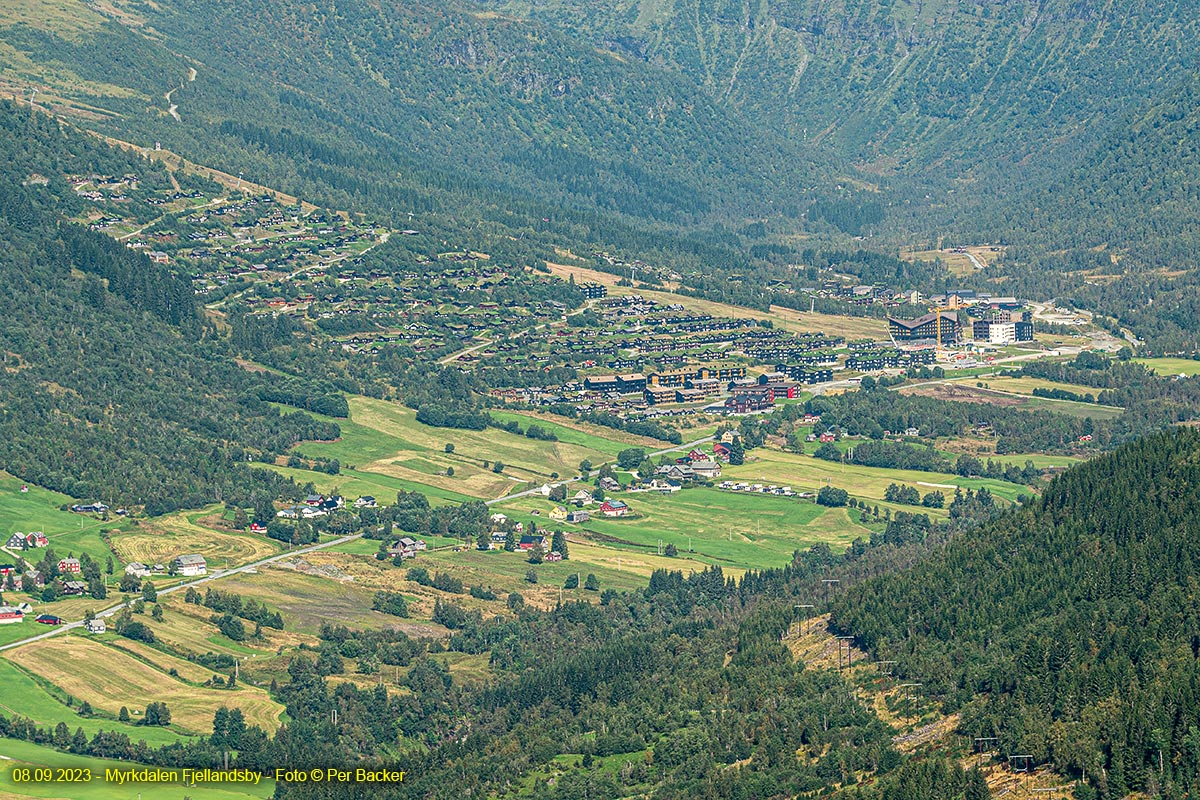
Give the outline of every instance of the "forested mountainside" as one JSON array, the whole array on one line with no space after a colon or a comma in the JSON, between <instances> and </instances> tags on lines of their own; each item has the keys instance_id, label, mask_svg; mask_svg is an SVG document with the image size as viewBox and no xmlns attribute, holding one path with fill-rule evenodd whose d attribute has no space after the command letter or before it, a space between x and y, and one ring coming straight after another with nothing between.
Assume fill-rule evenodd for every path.
<instances>
[{"instance_id":1,"label":"forested mountainside","mask_svg":"<svg viewBox=\"0 0 1200 800\"><path fill-rule=\"evenodd\" d=\"M1200 343L1186 324L1196 279L1187 262L1198 222L1185 188L1200 184L1200 169L1189 149L1199 24L1189 2L887 3L864 0L735 3L719 0L612 2L466 0L382 8L365 0L294 5L250 1L174 0L153 4L122 0L102 8L58 0L0 10L0 80L15 94L41 85L89 128L163 147L321 204L399 218L411 213L434 216L453 238L480 233L517 240L531 262L564 245L578 252L612 248L689 273L688 284L701 287L706 275L745 272L768 263L806 263L793 235L801 232L845 249L850 235L871 235L871 247L888 250L915 243L992 241L1015 245L992 271L963 279L976 286L1067 297L1133 325L1156 350L1188 350Z\"/></svg>"},{"instance_id":2,"label":"forested mountainside","mask_svg":"<svg viewBox=\"0 0 1200 800\"><path fill-rule=\"evenodd\" d=\"M961 179L960 191L971 194L976 178L1015 187L1035 176L1049 177L1075 160L1148 97L1163 94L1196 56L1197 21L1191 3L1148 1L1118 4L1067 1L962 3L955 0L884 2L877 0L765 0L751 4L726 0L621 0L599 3L576 0L476 0L477 5L566 29L624 57L686 74L719 102L777 126L792 137L828 147L871 171L935 185Z\"/></svg>"},{"instance_id":3,"label":"forested mountainside","mask_svg":"<svg viewBox=\"0 0 1200 800\"><path fill-rule=\"evenodd\" d=\"M61 65L88 80L132 87L138 96L104 98L104 106L123 115L105 127L134 129L177 149L253 173L258 180L341 207L373 203L400 211L425 211L430 200L413 196L460 191L476 195L473 206L499 195L549 210L563 206L686 225L734 215L760 216L805 190L810 160L798 158L788 139L716 102L681 74L627 63L543 26L472 13L455 3L379 5L359 0L298 6L249 0L228 3L182 0L143 11L146 26L132 29L99 18L87 32L65 39L53 25L11 27L4 38L36 63ZM180 83L171 99L183 124L167 115L166 90Z\"/></svg>"},{"instance_id":4,"label":"forested mountainside","mask_svg":"<svg viewBox=\"0 0 1200 800\"><path fill-rule=\"evenodd\" d=\"M247 468L249 457L280 452L301 440L337 437L339 428L299 412L281 413L264 400L288 396L289 384L280 376L244 371L222 347L198 313L189 281L101 234L65 220L81 203L63 174L137 174L142 180L167 182L166 173L60 125L51 118L4 104L0 116L0 289L5 316L0 332L4 361L0 381L0 468L74 497L91 497L115 504L144 504L150 514L247 495L259 488L273 496L290 490L275 473ZM346 402L338 394L324 408L333 411ZM318 397L327 389L309 384L304 391Z\"/></svg>"},{"instance_id":5,"label":"forested mountainside","mask_svg":"<svg viewBox=\"0 0 1200 800\"><path fill-rule=\"evenodd\" d=\"M1189 75L1184 83L1147 108L1140 108L1106 137L1083 162L1022 202L998 205L992 214L984 214L972 233L963 233L964 240L1001 230L1013 244L1003 269L1015 291L1069 297L1086 306L1112 315L1163 351L1191 350L1196 346L1196 319L1200 317L1200 278L1193 267L1200 242L1200 218L1196 214L1200 177L1200 79Z\"/></svg>"},{"instance_id":6,"label":"forested mountainside","mask_svg":"<svg viewBox=\"0 0 1200 800\"><path fill-rule=\"evenodd\" d=\"M880 658L897 660L902 674L953 710L962 711L961 732L974 737L998 737L1000 753L1027 753L1072 777L1088 776L1097 797L1122 797L1135 790L1173 798L1194 794L1200 760L1195 719L1200 703L1200 613L1195 583L1200 557L1200 432L1189 429L1147 437L1062 475L1031 506L951 541L915 568L861 583L834 604L832 623Z\"/></svg>"}]
</instances>

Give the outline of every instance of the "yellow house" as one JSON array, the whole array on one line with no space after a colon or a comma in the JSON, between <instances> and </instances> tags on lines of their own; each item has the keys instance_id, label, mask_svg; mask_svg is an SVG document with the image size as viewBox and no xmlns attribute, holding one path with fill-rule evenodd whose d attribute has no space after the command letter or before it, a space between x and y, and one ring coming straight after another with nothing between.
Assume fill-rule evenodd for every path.
<instances>
[{"instance_id":1,"label":"yellow house","mask_svg":"<svg viewBox=\"0 0 1200 800\"><path fill-rule=\"evenodd\" d=\"M567 510L560 506L556 506L553 510L549 512L549 519L557 521L565 521L567 517Z\"/></svg>"}]
</instances>

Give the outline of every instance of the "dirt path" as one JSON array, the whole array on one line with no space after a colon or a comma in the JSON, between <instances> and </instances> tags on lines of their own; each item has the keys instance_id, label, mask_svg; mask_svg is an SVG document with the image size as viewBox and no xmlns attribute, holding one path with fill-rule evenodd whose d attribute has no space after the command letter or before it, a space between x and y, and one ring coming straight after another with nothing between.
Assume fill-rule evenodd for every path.
<instances>
[{"instance_id":1,"label":"dirt path","mask_svg":"<svg viewBox=\"0 0 1200 800\"><path fill-rule=\"evenodd\" d=\"M147 223L140 228L115 238L116 241L125 241L153 226L168 216L192 211L203 208L207 208L219 203L226 202L227 198L217 198L207 203L197 206L187 208L177 212L167 212Z\"/></svg>"},{"instance_id":2,"label":"dirt path","mask_svg":"<svg viewBox=\"0 0 1200 800\"><path fill-rule=\"evenodd\" d=\"M461 357L469 355L479 350L494 344L494 340L485 340L478 344L456 352L438 361L438 364L444 366L460 359Z\"/></svg>"},{"instance_id":3,"label":"dirt path","mask_svg":"<svg viewBox=\"0 0 1200 800\"><path fill-rule=\"evenodd\" d=\"M165 98L169 105L167 113L179 122L183 121L178 112L179 105L172 102L172 97L173 93L182 87L182 83L179 87L173 87L165 93ZM195 81L198 74L196 68L189 68L187 79L189 83Z\"/></svg>"}]
</instances>

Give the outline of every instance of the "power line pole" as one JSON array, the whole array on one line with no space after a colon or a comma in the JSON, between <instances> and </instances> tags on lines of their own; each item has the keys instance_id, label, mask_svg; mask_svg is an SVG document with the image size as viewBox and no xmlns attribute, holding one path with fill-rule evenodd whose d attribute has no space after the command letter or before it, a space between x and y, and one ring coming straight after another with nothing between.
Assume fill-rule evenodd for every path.
<instances>
[{"instance_id":1,"label":"power line pole","mask_svg":"<svg viewBox=\"0 0 1200 800\"><path fill-rule=\"evenodd\" d=\"M985 750L984 745L989 742L998 743L998 737L975 737L974 741L976 750L978 754L977 766L982 765L983 754L992 752L992 747Z\"/></svg>"},{"instance_id":2,"label":"power line pole","mask_svg":"<svg viewBox=\"0 0 1200 800\"><path fill-rule=\"evenodd\" d=\"M921 687L923 684L919 682L912 683L904 683L899 685L899 688L904 689L906 699L911 702L913 699L913 689Z\"/></svg>"},{"instance_id":3,"label":"power line pole","mask_svg":"<svg viewBox=\"0 0 1200 800\"><path fill-rule=\"evenodd\" d=\"M824 600L827 608L829 601L829 590L831 584L835 584L840 585L840 579L822 579L822 583L824 586Z\"/></svg>"},{"instance_id":4,"label":"power line pole","mask_svg":"<svg viewBox=\"0 0 1200 800\"><path fill-rule=\"evenodd\" d=\"M839 670L842 669L842 644L845 643L846 647L846 667L852 666L852 646L853 636L839 636L837 645L838 649L838 660Z\"/></svg>"},{"instance_id":5,"label":"power line pole","mask_svg":"<svg viewBox=\"0 0 1200 800\"><path fill-rule=\"evenodd\" d=\"M799 607L806 610L806 617L809 622L808 633L813 633L814 619L813 615L815 608L815 604L801 604Z\"/></svg>"},{"instance_id":6,"label":"power line pole","mask_svg":"<svg viewBox=\"0 0 1200 800\"><path fill-rule=\"evenodd\" d=\"M1020 755L1012 754L1008 756L1008 760L1011 771L1015 773L1026 773L1030 771L1033 757L1031 754L1024 754Z\"/></svg>"}]
</instances>

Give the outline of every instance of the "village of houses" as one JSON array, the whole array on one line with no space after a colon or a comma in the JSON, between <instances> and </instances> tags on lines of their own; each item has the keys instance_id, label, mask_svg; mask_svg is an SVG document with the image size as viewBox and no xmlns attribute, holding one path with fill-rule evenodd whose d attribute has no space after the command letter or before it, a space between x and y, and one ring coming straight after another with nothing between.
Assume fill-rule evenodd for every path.
<instances>
[{"instance_id":1,"label":"village of houses","mask_svg":"<svg viewBox=\"0 0 1200 800\"><path fill-rule=\"evenodd\" d=\"M402 270L382 269L364 259L364 254L393 237L420 237L422 232L410 229L395 231L346 216L284 205L269 194L237 197L194 189L151 189L135 176L68 175L78 194L94 204L84 221L93 229L109 235L152 260L191 275L194 293L215 307L235 298L253 315L275 318L284 316L315 323L314 333L324 333L330 345L350 355L372 358L390 346L402 345L434 358L496 332L556 320L575 306L566 303L572 293L564 287L550 297L528 302L495 302L488 295L526 285L545 288L546 280L489 263L486 254L447 251L432 258L419 252L407 258Z\"/></svg>"},{"instance_id":2,"label":"village of houses","mask_svg":"<svg viewBox=\"0 0 1200 800\"><path fill-rule=\"evenodd\" d=\"M196 292L220 304L235 295L252 315L292 316L348 355L372 359L399 345L467 371L482 369L515 378L490 388L493 401L524 407L611 414L626 420L660 420L760 413L799 397L802 386L820 387L841 378L940 365L948 369L977 367L998 351L1033 341L1033 315L1019 299L960 290L929 297L912 288L897 292L831 277L810 287L771 285L770 289L848 305L873 306L886 313L887 336L854 340L823 333L794 333L757 319L716 316L637 294L610 296L608 286L597 283L570 284L491 262L487 255L466 251L424 255L419 247L385 270L362 255L393 236L425 238L419 230L391 231L281 204L270 195L209 199L197 190L150 190L134 176L67 176L82 196L95 202L91 225L194 275ZM614 269L627 269L645 279L677 282L680 276L599 251L592 256ZM534 375L558 375L574 373L572 380L538 382ZM144 226L137 220L166 209L173 212Z\"/></svg>"},{"instance_id":3,"label":"village of houses","mask_svg":"<svg viewBox=\"0 0 1200 800\"><path fill-rule=\"evenodd\" d=\"M718 489L800 498L807 496L788 487L727 481L714 483L721 475L723 465L729 462L736 431L727 431L707 449L695 448L668 463L659 465L645 480L630 472L625 483L612 476L598 477L595 490L580 489L569 495L565 484L543 486L538 493L555 504L544 514L549 523L565 525L568 536L571 526L583 525L593 517L620 518L636 516L634 497L640 493L674 493L694 485L715 485ZM17 563L0 564L0 579L5 590L32 593L47 587L46 577L33 567L37 552L53 544L43 532L12 533L3 550ZM491 530L486 545L477 545L481 549L503 550L512 536L517 553L531 555L535 549L545 562L559 562L564 556L551 548L551 538L500 512L490 514ZM315 520L343 509L377 508L379 503L373 496L362 496L349 503L344 497L311 494L298 503L277 510L278 520ZM165 563L126 563L123 573L138 579L186 579L208 575L209 566L203 555L184 553ZM89 587L80 574L84 566L78 558L68 556L57 560L57 596L65 598L87 595ZM424 540L402 534L385 545L386 557L403 561L417 558L428 547ZM0 624L23 622L32 611L29 603L0 606ZM71 511L83 514L103 514L110 510L104 502L71 505ZM248 529L251 534L266 535L268 526L252 522ZM37 621L57 624L62 621L52 614L41 614ZM103 632L103 620L89 621L89 630ZM542 509L531 509L531 516L542 516ZM450 549L467 549L465 544Z\"/></svg>"},{"instance_id":4,"label":"village of houses","mask_svg":"<svg viewBox=\"0 0 1200 800\"><path fill-rule=\"evenodd\" d=\"M851 375L934 365L973 367L987 352L1033 340L1033 322L1018 300L966 293L935 299L938 309L911 319L888 317L889 341L850 341L818 333L790 333L746 319L720 318L633 295L608 298L605 286L587 284L576 288L597 317L600 330L564 326L551 328L551 335L497 341L453 361L460 369L482 364L519 367L530 360L548 374L554 366L572 366L581 377L563 384L491 390L491 396L502 403L556 409L567 404L579 412L609 412L625 418L656 418L699 414L718 417L766 412L779 403L800 399L802 385L819 386L834 381L836 372ZM583 488L568 498L547 484L540 492L556 504L546 514L551 524L584 525L593 517L618 518L634 516L637 493L673 493L695 484L727 491L806 499L810 496L789 486L718 479L731 454L732 430L708 452L696 448L644 478L634 475L626 484L610 476L599 479L602 500ZM13 533L5 549L15 562L0 564L0 580L7 591L37 592L48 581L22 554L51 545L42 532ZM496 512L488 548L504 549L511 529L517 536L516 550L523 552L538 550L547 562L561 559L543 536ZM182 553L166 564L129 563L124 572L137 578L204 576L209 569L203 555ZM313 520L345 507L345 498L314 495L276 512L280 520ZM81 561L69 556L58 561L57 595L64 597L84 596L90 587L79 577ZM427 548L425 541L403 535L387 546L389 558L414 559ZM22 622L31 609L25 604L0 606L0 624ZM563 302L545 301L533 312L551 319L569 309ZM99 502L71 506L76 513L107 515L111 508ZM441 273L448 294L460 288L455 277ZM268 526L255 521L249 528L251 534L267 535ZM354 509L377 505L373 497L357 498ZM457 278L478 279L478 265L472 265ZM956 312L961 309L975 322L965 327ZM39 622L56 622L54 615L39 615ZM819 417L806 415L804 425L819 422ZM446 331L450 337L474 332Z\"/></svg>"},{"instance_id":5,"label":"village of houses","mask_svg":"<svg viewBox=\"0 0 1200 800\"><path fill-rule=\"evenodd\" d=\"M530 358L548 372L556 366L577 370L577 379L557 384L492 389L490 395L499 401L516 406L557 410L569 407L577 414L608 413L627 419L702 418L769 412L779 403L797 400L803 387L819 387L843 379L852 384L858 375L926 368L964 369L984 365L1005 348L1027 346L1034 338L1032 315L1017 298L978 294L964 290L935 298L908 297L887 307L898 315L887 317L888 339L848 340L822 333L794 333L747 318L720 317L689 311L681 304L665 304L637 294L610 296L605 285L585 284L578 287L595 316L595 326L584 328L570 326L552 331L549 336L530 337L480 348L456 359L461 367L475 363L492 367L514 366ZM960 322L960 310L971 323ZM921 313L929 304L938 310ZM877 300L874 292L862 300ZM838 293L829 286L821 292Z\"/></svg>"},{"instance_id":6,"label":"village of houses","mask_svg":"<svg viewBox=\"0 0 1200 800\"><path fill-rule=\"evenodd\" d=\"M135 177L73 176L77 191L98 206L89 223L160 262L180 262L194 274L196 292L216 300L235 292L253 313L310 318L322 329L323 321L366 319L361 331L343 334L329 324L330 342L348 354L372 359L394 344L428 355L451 354L447 362L462 370L489 367L492 374L550 375L574 372L574 380L491 388L493 403L585 414L608 413L629 420L742 415L767 412L780 403L800 400L802 387L818 387L866 373L929 367L964 368L991 360L991 353L1033 341L1033 317L1020 300L961 291L931 298L831 280L812 290L813 296L887 307L887 339L847 340L841 336L785 331L761 320L716 316L635 294L611 296L601 284L570 285L490 264L483 254L449 253L413 265L402 277L372 269L360 255L392 235L419 236L418 230L391 232L283 207L269 196L216 202L197 192L146 192ZM547 485L541 492L556 505L545 514L552 523L581 526L593 517L634 517L637 493L674 493L693 485L709 485L725 491L805 498L789 486L719 480L732 439L714 442L711 453L695 449L646 477L623 483L611 477L600 479L603 500L582 489L566 498ZM41 532L13 534L5 549L15 563L0 564L0 576L7 590L41 590L47 581L21 554L51 545ZM496 512L489 547L502 550L512 529L520 552L540 550L547 561L558 560L545 537ZM204 576L209 569L203 555L182 553L166 564L129 563L125 573L139 578ZM344 498L314 495L276 512L280 520L313 520L346 507ZM79 560L69 556L58 562L62 597L85 595ZM170 220L132 228L142 216L117 212L138 201L156 211L176 209ZM493 293L536 290L539 285L553 291L512 309L491 300ZM426 549L426 542L404 535L388 545L388 556L410 560ZM23 622L28 606L0 606L0 623ZM107 504L73 505L78 514L108 514ZM583 324L560 324L582 306L589 319ZM360 497L352 507L375 506L373 497ZM264 535L269 526L255 522L249 532Z\"/></svg>"},{"instance_id":7,"label":"village of houses","mask_svg":"<svg viewBox=\"0 0 1200 800\"><path fill-rule=\"evenodd\" d=\"M50 541L42 531L25 533L17 532L12 534L3 548L4 552L16 558L17 563L0 563L0 580L4 592L23 591L32 594L47 587L47 576L37 569L21 554L49 547ZM185 554L175 557L168 565L131 562L125 566L125 574L138 578L169 577L187 578L205 576L208 570L206 559L200 554ZM69 556L57 560L57 596L65 598L85 596L89 590L88 583L80 579L83 566L79 558ZM27 602L16 605L0 605L0 624L22 623L32 611L32 606ZM86 621L85 628L92 633L104 633L105 625L102 619ZM55 625L64 621L52 614L41 614L36 617L37 622Z\"/></svg>"}]
</instances>

